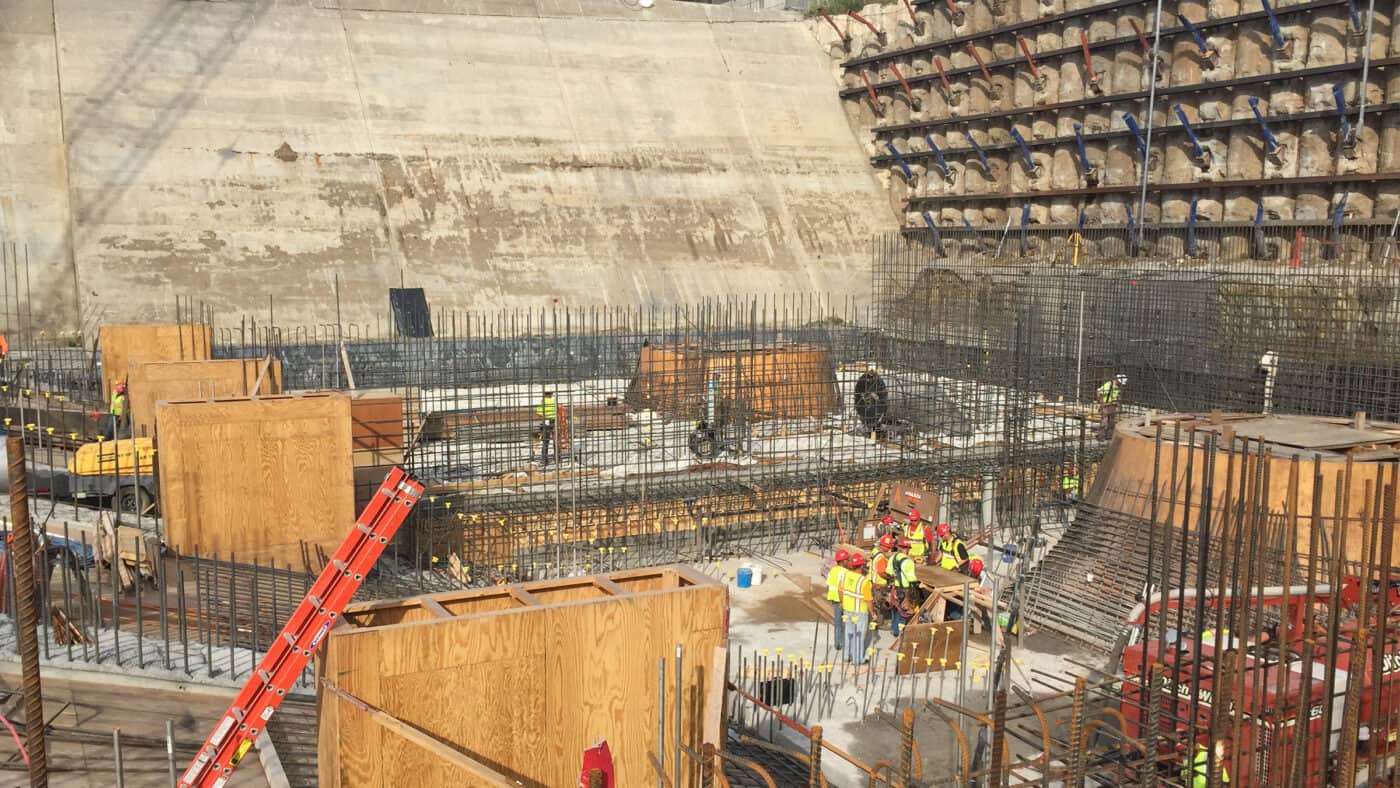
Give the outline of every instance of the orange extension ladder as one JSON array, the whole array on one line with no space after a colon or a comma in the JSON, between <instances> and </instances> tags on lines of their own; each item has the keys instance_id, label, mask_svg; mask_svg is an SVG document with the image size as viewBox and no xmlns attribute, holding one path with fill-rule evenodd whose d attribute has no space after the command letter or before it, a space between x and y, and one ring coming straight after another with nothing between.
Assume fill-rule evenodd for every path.
<instances>
[{"instance_id":1,"label":"orange extension ladder","mask_svg":"<svg viewBox=\"0 0 1400 788\"><path fill-rule=\"evenodd\" d=\"M369 571L421 497L424 487L398 468L393 468L359 517L355 527L330 560L260 662L252 677L234 700L179 781L180 788L222 788L277 708Z\"/></svg>"}]
</instances>

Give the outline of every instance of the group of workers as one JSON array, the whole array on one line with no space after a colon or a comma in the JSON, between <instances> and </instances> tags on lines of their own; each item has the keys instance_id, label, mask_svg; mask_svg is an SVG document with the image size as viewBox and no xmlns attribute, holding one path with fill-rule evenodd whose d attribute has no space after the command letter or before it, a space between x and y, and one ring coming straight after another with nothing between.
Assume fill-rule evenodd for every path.
<instances>
[{"instance_id":1,"label":"group of workers","mask_svg":"<svg viewBox=\"0 0 1400 788\"><path fill-rule=\"evenodd\" d=\"M837 651L844 648L848 661L863 665L867 659L866 633L877 629L879 620L888 617L892 634L896 637L917 612L922 601L916 565L929 564L966 574L980 585L984 580L984 563L980 557L971 555L965 542L944 522L930 532L930 526L916 509L910 511L903 529L897 526L892 515L886 513L881 520L882 527L872 559L839 548L827 576L827 599L832 604L834 635Z\"/></svg>"}]
</instances>

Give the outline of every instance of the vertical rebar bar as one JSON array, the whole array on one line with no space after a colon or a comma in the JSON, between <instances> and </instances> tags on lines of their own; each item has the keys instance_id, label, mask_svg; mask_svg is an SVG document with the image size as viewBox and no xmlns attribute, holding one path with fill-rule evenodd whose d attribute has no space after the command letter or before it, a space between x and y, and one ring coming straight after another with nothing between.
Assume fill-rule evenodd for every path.
<instances>
[{"instance_id":1,"label":"vertical rebar bar","mask_svg":"<svg viewBox=\"0 0 1400 788\"><path fill-rule=\"evenodd\" d=\"M7 437L10 508L12 528L11 562L14 568L17 630L20 655L26 723L26 748L29 754L28 770L31 788L47 786L46 718L44 714L40 670L38 636L38 611L35 604L35 548L30 526L24 439L22 433Z\"/></svg>"}]
</instances>

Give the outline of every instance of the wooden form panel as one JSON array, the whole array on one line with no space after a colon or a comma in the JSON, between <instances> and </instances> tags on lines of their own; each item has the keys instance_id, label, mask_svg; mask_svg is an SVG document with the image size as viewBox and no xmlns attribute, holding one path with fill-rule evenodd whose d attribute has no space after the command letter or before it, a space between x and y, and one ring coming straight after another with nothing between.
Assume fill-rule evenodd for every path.
<instances>
[{"instance_id":1,"label":"wooden form panel","mask_svg":"<svg viewBox=\"0 0 1400 788\"><path fill-rule=\"evenodd\" d=\"M1201 491L1205 489L1206 451L1203 446L1190 447L1183 432L1183 444L1175 450L1167 437L1158 453L1154 438L1143 434L1141 429L1120 424L1085 499L1099 506L1141 517L1148 517L1155 463L1161 512L1172 508L1174 521L1195 529L1201 510ZM1348 560L1360 562L1363 530L1359 520L1366 499L1365 490L1368 481L1374 487L1383 464L1376 462L1353 462L1350 488L1342 490L1349 507L1345 551ZM1257 461L1257 443L1246 471L1241 471L1245 460L1237 450L1232 459L1224 450L1216 453L1212 483L1213 495L1211 509L1217 518L1226 504L1237 505L1241 494L1241 474L1252 480ZM1346 466L1344 454L1322 452L1320 467L1323 477L1319 505L1326 534L1333 534L1337 504L1337 490L1342 487ZM1306 556L1310 548L1310 518L1314 507L1312 454L1304 452L1300 461L1298 552ZM1267 488L1262 491L1266 508L1273 513L1285 512L1291 457L1266 454L1264 460L1268 465ZM1400 540L1395 540L1390 561L1400 563ZM1187 507L1188 467L1192 502ZM1253 487L1247 487L1247 494L1253 496ZM1172 433L1169 425L1163 433Z\"/></svg>"},{"instance_id":2,"label":"wooden form panel","mask_svg":"<svg viewBox=\"0 0 1400 788\"><path fill-rule=\"evenodd\" d=\"M257 379L265 361L253 359L211 360L160 362L128 362L128 393L133 434L139 436L154 436L156 428L155 411L157 402L239 397L280 394L282 390L281 362L275 359L270 362L260 384ZM251 390L257 384L257 391Z\"/></svg>"},{"instance_id":3,"label":"wooden form panel","mask_svg":"<svg viewBox=\"0 0 1400 788\"><path fill-rule=\"evenodd\" d=\"M332 688L321 690L327 694L323 701L317 746L333 760L326 770L343 775L344 784L357 786L442 785L460 786L464 788L504 788L517 784L489 767L466 756L450 745ZM345 747L342 751L338 735L347 734Z\"/></svg>"},{"instance_id":4,"label":"wooden form panel","mask_svg":"<svg viewBox=\"0 0 1400 788\"><path fill-rule=\"evenodd\" d=\"M446 744L467 757L526 785L557 786L576 784L582 751L606 738L617 762L617 785L642 785L655 781L646 753L654 753L658 714L674 715L675 646L683 647L682 742L698 750L705 726L722 712L722 694L714 691L716 661L724 659L728 600L726 587L680 567L426 596L350 607L327 641L317 672L345 693ZM320 785L392 785L391 766L384 760L370 775L349 751L366 732L324 713L334 705L322 691ZM656 708L657 659L667 660L667 709ZM371 622L395 619L395 610L435 610L432 620L405 613L405 623L375 626ZM460 784L416 780L424 788ZM655 589L632 593L624 584ZM437 768L423 767L422 776L438 774ZM572 601L546 603L551 596Z\"/></svg>"},{"instance_id":5,"label":"wooden form panel","mask_svg":"<svg viewBox=\"0 0 1400 788\"><path fill-rule=\"evenodd\" d=\"M146 325L104 326L99 331L99 345L102 361L103 391L104 397L109 397L114 383L127 378L129 363L136 362L206 360L210 358L211 329L207 324L144 324Z\"/></svg>"},{"instance_id":6,"label":"wooden form panel","mask_svg":"<svg viewBox=\"0 0 1400 788\"><path fill-rule=\"evenodd\" d=\"M636 374L631 382L625 399L630 406L654 409L676 418L698 419L704 415L707 390L712 378L718 382L718 406L721 412L736 407L752 419L820 418L840 410L840 398L830 351L816 346L797 345L767 346L752 348L713 348L692 344L645 345L641 350Z\"/></svg>"},{"instance_id":7,"label":"wooden form panel","mask_svg":"<svg viewBox=\"0 0 1400 788\"><path fill-rule=\"evenodd\" d=\"M349 399L335 395L306 396L159 404L157 411L161 432L158 458L167 543L180 554L199 552L242 561L272 561L278 566L303 567L303 543L313 557L318 546L330 555L355 523Z\"/></svg>"}]
</instances>

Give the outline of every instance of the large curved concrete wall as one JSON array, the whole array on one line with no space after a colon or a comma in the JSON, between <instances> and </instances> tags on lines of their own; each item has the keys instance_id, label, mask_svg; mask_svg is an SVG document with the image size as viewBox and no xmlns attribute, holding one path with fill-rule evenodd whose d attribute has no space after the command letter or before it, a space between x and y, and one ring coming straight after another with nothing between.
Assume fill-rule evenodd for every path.
<instances>
[{"instance_id":1,"label":"large curved concrete wall","mask_svg":"<svg viewBox=\"0 0 1400 788\"><path fill-rule=\"evenodd\" d=\"M433 307L487 308L565 303L675 302L731 292L866 290L869 237L897 224L832 91L824 52L799 20L662 0L649 12L617 0L122 0L0 0L0 107L20 120L0 127L0 175L17 175L0 181L0 233L29 244L36 316L55 326L171 317L175 296L194 296L222 314L266 313L270 295L278 323L325 322L338 273L345 319L366 320L385 312L389 286L424 286Z\"/></svg>"}]
</instances>

